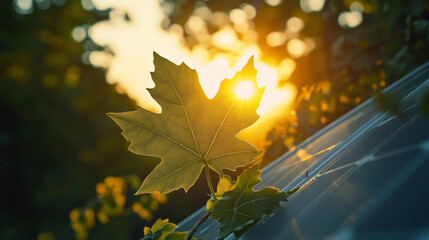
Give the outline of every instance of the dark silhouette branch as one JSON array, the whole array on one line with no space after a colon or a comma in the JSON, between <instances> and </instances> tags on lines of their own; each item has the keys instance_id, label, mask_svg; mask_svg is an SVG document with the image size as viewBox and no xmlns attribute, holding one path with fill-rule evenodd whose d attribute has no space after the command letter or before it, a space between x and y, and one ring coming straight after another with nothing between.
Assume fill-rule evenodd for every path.
<instances>
[{"instance_id":1,"label":"dark silhouette branch","mask_svg":"<svg viewBox=\"0 0 429 240\"><path fill-rule=\"evenodd\" d=\"M211 214L211 211L208 212L201 217L199 221L195 224L189 232L188 237L187 235L187 240L191 240L193 235L194 235L200 225L208 219Z\"/></svg>"}]
</instances>

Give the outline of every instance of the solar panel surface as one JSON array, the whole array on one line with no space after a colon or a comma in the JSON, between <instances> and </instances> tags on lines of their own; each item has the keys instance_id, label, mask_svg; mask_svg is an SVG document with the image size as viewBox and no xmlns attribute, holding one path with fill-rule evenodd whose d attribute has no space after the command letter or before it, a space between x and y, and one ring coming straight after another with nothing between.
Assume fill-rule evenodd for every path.
<instances>
[{"instance_id":1,"label":"solar panel surface","mask_svg":"<svg viewBox=\"0 0 429 240\"><path fill-rule=\"evenodd\" d=\"M401 94L401 115L394 116L379 109L373 99L368 100L323 129L288 153L278 159L263 170L262 181L256 188L273 185L285 192L299 186L300 190L278 209L259 222L239 239L417 239L429 239L429 206L426 202L429 197L429 118L420 116L418 97L429 85L429 62L385 89L385 92L395 92ZM218 231L219 225L215 220L209 220L201 225L195 237L202 237ZM206 210L202 208L179 224L179 231L189 230ZM226 239L236 239L231 235ZM206 239L217 239L215 236Z\"/></svg>"}]
</instances>

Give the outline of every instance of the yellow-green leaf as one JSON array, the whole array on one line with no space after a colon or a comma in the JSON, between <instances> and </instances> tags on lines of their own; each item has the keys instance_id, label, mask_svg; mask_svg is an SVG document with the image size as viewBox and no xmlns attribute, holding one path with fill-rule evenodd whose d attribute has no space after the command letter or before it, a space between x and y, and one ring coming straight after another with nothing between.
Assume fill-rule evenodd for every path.
<instances>
[{"instance_id":1,"label":"yellow-green leaf","mask_svg":"<svg viewBox=\"0 0 429 240\"><path fill-rule=\"evenodd\" d=\"M231 179L228 175L223 175L223 173L219 180L217 187L217 191L215 194L217 199L220 199L225 192L233 189L235 185L234 184ZM207 202L206 206L207 210L211 210L214 205L215 201L216 201L214 197L211 197Z\"/></svg>"},{"instance_id":2,"label":"yellow-green leaf","mask_svg":"<svg viewBox=\"0 0 429 240\"><path fill-rule=\"evenodd\" d=\"M145 227L144 229L144 233L145 237L141 240L163 240L167 237L166 236L173 232L177 225L171 223L170 224L168 219L162 220L163 219L158 219L152 226L151 228Z\"/></svg>"},{"instance_id":3,"label":"yellow-green leaf","mask_svg":"<svg viewBox=\"0 0 429 240\"><path fill-rule=\"evenodd\" d=\"M251 162L260 152L249 143L236 137L241 130L253 124L260 117L255 113L264 90L256 87L256 71L253 66L253 58L251 58L244 68L231 79L227 79L222 82L218 94L212 99L208 99L202 89L196 72L183 63L179 66L154 53L154 59L155 71L151 74L156 86L150 92L152 96L162 107L162 113L158 114L142 109L130 112L108 114L123 130L122 134L130 143L129 150L137 154L152 156L161 158L161 162L148 176L143 182L136 194L155 192L167 193L182 188L186 191L195 183L204 167L208 167L219 173L224 169L234 170ZM251 98L244 100L239 99L234 92L235 87L241 81L248 81L256 88L255 92Z\"/></svg>"},{"instance_id":4,"label":"yellow-green leaf","mask_svg":"<svg viewBox=\"0 0 429 240\"><path fill-rule=\"evenodd\" d=\"M279 192L277 188L271 187L266 187L259 191L254 191L253 187L261 181L260 176L261 172L256 164L244 171L238 178L233 189L224 193L221 199L217 200L213 207L212 213L210 217L219 221L221 225L220 228L219 238L224 238L232 233L236 233L244 229L253 224L265 215L271 212L275 208L279 207L279 202L288 200L286 198L290 193Z\"/></svg>"}]
</instances>

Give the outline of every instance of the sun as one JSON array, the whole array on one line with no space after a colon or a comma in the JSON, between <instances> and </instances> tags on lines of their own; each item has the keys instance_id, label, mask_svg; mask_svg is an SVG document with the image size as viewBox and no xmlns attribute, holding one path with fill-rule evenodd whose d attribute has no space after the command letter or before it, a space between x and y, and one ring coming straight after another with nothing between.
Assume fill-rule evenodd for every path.
<instances>
[{"instance_id":1,"label":"sun","mask_svg":"<svg viewBox=\"0 0 429 240\"><path fill-rule=\"evenodd\" d=\"M248 81L242 81L238 83L235 88L235 93L239 99L245 100L251 97L253 94L255 90L255 88L252 82Z\"/></svg>"}]
</instances>

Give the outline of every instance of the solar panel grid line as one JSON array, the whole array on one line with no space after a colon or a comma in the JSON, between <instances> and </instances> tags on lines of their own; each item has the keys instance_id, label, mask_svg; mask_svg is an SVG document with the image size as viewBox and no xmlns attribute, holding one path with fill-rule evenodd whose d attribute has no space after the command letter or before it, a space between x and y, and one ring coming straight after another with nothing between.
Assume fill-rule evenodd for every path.
<instances>
[{"instance_id":1,"label":"solar panel grid line","mask_svg":"<svg viewBox=\"0 0 429 240\"><path fill-rule=\"evenodd\" d=\"M334 169L332 169L326 172L320 173L323 171L319 171L316 175L316 177L318 177L329 174L346 167L353 166L361 167L363 165L370 162L375 161L381 160L400 154L404 154L402 153L420 149L422 144L421 143L412 145L406 146L402 148L396 149L393 151L385 153L381 155L375 155L374 153L382 147L387 143L389 142L389 140L396 136L406 127L413 122L419 117L417 115L416 117L412 119L402 126L401 127L400 129L396 129L391 135L378 145L372 150L369 151L368 155L358 160L341 166Z\"/></svg>"},{"instance_id":2,"label":"solar panel grid line","mask_svg":"<svg viewBox=\"0 0 429 240\"><path fill-rule=\"evenodd\" d=\"M405 181L425 163L428 159L427 155L421 155L416 159L405 169L400 174L390 181L387 187L383 189L384 191L380 193L377 197L368 200L367 206L361 208L362 211L353 214L357 216L351 221L344 224L347 226L336 233L330 238L337 240L341 240L344 239L343 231L346 231L350 233L354 233L354 229L367 219L370 215L373 212L387 200ZM415 145L407 148L407 152L412 149L416 149ZM418 147L420 147L420 143Z\"/></svg>"},{"instance_id":3,"label":"solar panel grid line","mask_svg":"<svg viewBox=\"0 0 429 240\"><path fill-rule=\"evenodd\" d=\"M319 173L315 176L318 177L323 176L334 172L350 166L362 166L362 165L372 161L384 160L385 159L391 157L411 151L415 150L419 150L422 146L423 142L418 144L414 144L403 148L397 149L393 151L376 156L373 153L364 158L359 160L339 167L328 171L323 173Z\"/></svg>"},{"instance_id":4,"label":"solar panel grid line","mask_svg":"<svg viewBox=\"0 0 429 240\"><path fill-rule=\"evenodd\" d=\"M329 153L323 157L310 168L309 175L308 177L312 177L315 176L324 169L331 164L337 159L341 158L342 155L346 154L349 149L354 145L358 143L358 141L362 139L362 136L366 135L368 132L372 130L374 125L376 125L379 119L384 117L384 114L374 116L371 120L365 123L357 130L352 134L347 139L343 140L341 146L340 144L336 147L335 151L333 150ZM305 181L305 178L301 178L301 180Z\"/></svg>"},{"instance_id":5,"label":"solar panel grid line","mask_svg":"<svg viewBox=\"0 0 429 240\"><path fill-rule=\"evenodd\" d=\"M344 168L351 167L348 172L339 178L338 177L338 182L334 182L331 186L331 187L335 187L335 185L339 185L342 181L353 173L360 167L364 164L368 163L372 161L382 160L391 157L395 155L402 154L406 152L418 149L421 147L421 144L413 144L415 145L408 146L380 156L375 157L373 153L366 157L357 161L347 164L335 169L329 171L322 174L319 174L314 177L315 178L325 175L330 174L336 171L340 170ZM382 145L383 143L379 144Z\"/></svg>"},{"instance_id":6,"label":"solar panel grid line","mask_svg":"<svg viewBox=\"0 0 429 240\"><path fill-rule=\"evenodd\" d=\"M296 170L298 166L291 169L289 169L285 168L289 165L284 165L286 166L278 166L274 169L270 171L283 171L282 173L283 177L279 180L276 177L277 181L275 182L270 181L268 180L266 175L262 175L262 179L263 179L260 186L269 185L273 185L280 188L285 190L289 190L293 188L294 187L290 187L285 189L285 186L281 186L275 185L280 181L284 181L284 177L287 177L290 172L296 171ZM293 186L295 185L299 182L295 181L297 176L299 179L299 175L304 175L306 171L308 168L304 169L301 169L301 170L300 174L296 174L294 178L290 180L291 184L289 185ZM336 143L335 144L319 152L323 152L335 145L335 148L331 150L330 153L335 152L334 150L339 147L340 143L343 142L344 144L344 138L343 140L342 138L337 140L341 142L334 142ZM350 131L354 133L359 132L362 127L362 126L358 125L361 127L357 127L355 128L357 129ZM352 121L359 119L361 114L356 114L355 119L352 119ZM292 159L297 158L296 156L300 154L295 154L289 157ZM370 119L369 121L365 121L364 125L368 124L372 121ZM296 161L292 164L303 163L300 161ZM287 163L288 159L284 159L284 162ZM320 138L324 138L323 134ZM277 164L280 165L281 163ZM317 142L317 140L314 141ZM319 153L314 154L315 155ZM301 179L303 179L302 176ZM315 163L311 164L312 165Z\"/></svg>"},{"instance_id":7,"label":"solar panel grid line","mask_svg":"<svg viewBox=\"0 0 429 240\"><path fill-rule=\"evenodd\" d=\"M397 116L392 116L388 113L385 113L374 122L366 129L360 133L359 140L355 141L350 140L350 143L353 145L359 144L360 141L365 141L366 138L370 136L369 134L382 126L397 118ZM336 157L338 158L331 160L333 161L327 161L329 165L325 167L327 168L331 165L336 163L337 160L341 158L341 156L347 154L348 151L352 149L353 148L348 148L341 151L341 149L340 148L341 155ZM418 116L416 115L412 117L408 120L409 121L403 123L398 129L397 129L393 131L399 133L399 130L406 127L414 121L417 120ZM382 144L378 144L377 146L372 149L368 150L368 154L371 154L376 151L381 147L383 146ZM411 110L417 106L418 105L414 105L401 112L401 113L405 113L406 111ZM388 142L393 135L389 135L389 136L382 140L382 142ZM323 171L325 170L320 170Z\"/></svg>"},{"instance_id":8,"label":"solar panel grid line","mask_svg":"<svg viewBox=\"0 0 429 240\"><path fill-rule=\"evenodd\" d=\"M404 101L408 100L414 96L419 94L420 91L429 86L429 78L427 79L425 80L427 81L425 81L420 85L414 89L401 99L400 102L406 102Z\"/></svg>"},{"instance_id":9,"label":"solar panel grid line","mask_svg":"<svg viewBox=\"0 0 429 240\"><path fill-rule=\"evenodd\" d=\"M383 143L387 142L393 137L395 133L398 133L409 124L410 123L402 125L400 129L396 129L390 136L382 140L382 142L373 148L368 151L368 155L366 156L373 155L375 151L376 151L383 146ZM326 166L319 172L322 172L330 166L335 163L337 159L338 161L341 157L341 155L345 155L351 148L349 148L340 153L342 154L335 159L329 162L327 166ZM355 145L359 143L359 141L365 141L365 139L368 135L369 132L366 132L364 137L358 140L358 142L354 142L353 145ZM356 164L361 160L356 161L349 164ZM371 125L377 125L377 127L379 127L376 121L375 123ZM375 128L373 128L368 131L371 131ZM416 118L412 119L415 120L416 120Z\"/></svg>"}]
</instances>

